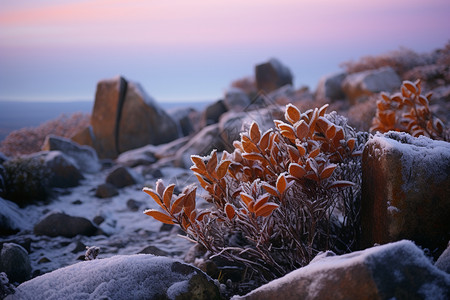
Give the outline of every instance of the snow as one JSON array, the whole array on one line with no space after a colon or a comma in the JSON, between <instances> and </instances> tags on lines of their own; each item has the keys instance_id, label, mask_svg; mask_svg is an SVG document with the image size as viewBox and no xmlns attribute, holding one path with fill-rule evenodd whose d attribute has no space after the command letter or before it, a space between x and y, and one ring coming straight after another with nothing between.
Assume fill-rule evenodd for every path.
<instances>
[{"instance_id":1,"label":"snow","mask_svg":"<svg viewBox=\"0 0 450 300\"><path fill-rule=\"evenodd\" d=\"M450 143L442 141L433 140L424 136L422 136L415 138L408 134L403 132L390 131L384 134L378 133L373 136L373 140L383 148L378 155L385 155L391 152L397 151L402 154L401 159L402 165L405 167L402 176L404 183L402 187L404 191L411 190L413 182L407 179L411 175L409 171L412 167L423 166L419 169L424 172L423 176L434 178L434 182L444 181L448 175L446 169L441 167L442 161L450 161Z\"/></svg>"},{"instance_id":2,"label":"snow","mask_svg":"<svg viewBox=\"0 0 450 300\"><path fill-rule=\"evenodd\" d=\"M21 299L98 299L104 298L111 299L150 299L164 293L168 290L169 299L174 299L179 294L187 291L189 279L196 273L184 274L171 271L174 260L169 258L143 254L137 255L119 255L106 259L99 259L82 262L42 275L24 283L17 288L16 294L7 297L8 300Z\"/></svg>"},{"instance_id":3,"label":"snow","mask_svg":"<svg viewBox=\"0 0 450 300\"><path fill-rule=\"evenodd\" d=\"M1 207L0 216L0 224L8 224L12 229L17 230L21 229L21 230L33 228L27 221L18 205L10 201L4 199L0 197L0 209Z\"/></svg>"}]
</instances>

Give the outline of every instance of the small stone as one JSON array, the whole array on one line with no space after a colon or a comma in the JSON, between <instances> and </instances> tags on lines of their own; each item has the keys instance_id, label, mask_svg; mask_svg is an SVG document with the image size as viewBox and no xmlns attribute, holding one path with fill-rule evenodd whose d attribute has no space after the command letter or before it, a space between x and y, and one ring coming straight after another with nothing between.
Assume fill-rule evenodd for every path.
<instances>
[{"instance_id":1,"label":"small stone","mask_svg":"<svg viewBox=\"0 0 450 300\"><path fill-rule=\"evenodd\" d=\"M101 216L95 216L93 220L94 224L99 225L105 221L105 218Z\"/></svg>"},{"instance_id":2,"label":"small stone","mask_svg":"<svg viewBox=\"0 0 450 300\"><path fill-rule=\"evenodd\" d=\"M169 253L163 250L162 250L155 246L150 245L150 246L145 247L145 248L138 252L138 254L150 254L158 256L169 256Z\"/></svg>"},{"instance_id":3,"label":"small stone","mask_svg":"<svg viewBox=\"0 0 450 300\"><path fill-rule=\"evenodd\" d=\"M78 200L73 201L72 204L75 205L81 205L83 202L82 201L78 199Z\"/></svg>"},{"instance_id":4,"label":"small stone","mask_svg":"<svg viewBox=\"0 0 450 300\"><path fill-rule=\"evenodd\" d=\"M47 263L52 261L46 257L41 257L43 258L39 259L38 264Z\"/></svg>"},{"instance_id":5,"label":"small stone","mask_svg":"<svg viewBox=\"0 0 450 300\"><path fill-rule=\"evenodd\" d=\"M131 211L138 211L140 207L142 204L142 202L137 201L133 199L129 199L126 204L128 209Z\"/></svg>"},{"instance_id":6,"label":"small stone","mask_svg":"<svg viewBox=\"0 0 450 300\"><path fill-rule=\"evenodd\" d=\"M104 184L100 184L95 191L95 197L100 198L108 198L113 197L119 195L119 193L115 186L109 183L102 183Z\"/></svg>"}]
</instances>

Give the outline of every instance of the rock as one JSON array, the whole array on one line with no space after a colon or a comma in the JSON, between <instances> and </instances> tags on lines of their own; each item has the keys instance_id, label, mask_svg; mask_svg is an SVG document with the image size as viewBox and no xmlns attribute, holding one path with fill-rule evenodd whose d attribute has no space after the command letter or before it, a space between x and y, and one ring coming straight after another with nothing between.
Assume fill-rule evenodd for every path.
<instances>
[{"instance_id":1,"label":"rock","mask_svg":"<svg viewBox=\"0 0 450 300\"><path fill-rule=\"evenodd\" d=\"M382 92L391 92L400 88L401 80L397 73L390 67L385 67L375 70L370 70L351 74L347 76L342 83L342 88L347 97L352 104L356 103L358 99L365 96L369 96L375 93Z\"/></svg>"},{"instance_id":2,"label":"rock","mask_svg":"<svg viewBox=\"0 0 450 300\"><path fill-rule=\"evenodd\" d=\"M178 134L177 127L173 119L149 96L145 92L138 83L129 82L120 76L112 79L100 81L97 85L96 97L91 119L92 133L89 129L85 129L73 138L82 144L89 144L91 143L100 158L116 158L118 154L150 144L156 145L168 142L177 138Z\"/></svg>"},{"instance_id":3,"label":"rock","mask_svg":"<svg viewBox=\"0 0 450 300\"><path fill-rule=\"evenodd\" d=\"M224 149L224 145L222 140L220 136L219 128L219 124L214 124L208 126L204 128L198 133L187 143L176 152L175 159L174 163L176 167L189 168L193 165L190 159L190 155L200 155L202 156L209 155L213 149L217 149L220 151Z\"/></svg>"},{"instance_id":4,"label":"rock","mask_svg":"<svg viewBox=\"0 0 450 300\"><path fill-rule=\"evenodd\" d=\"M155 153L158 148L153 145L148 145L143 147L127 151L120 154L116 160L116 163L128 167L135 167L139 165L149 165L156 162Z\"/></svg>"},{"instance_id":5,"label":"rock","mask_svg":"<svg viewBox=\"0 0 450 300\"><path fill-rule=\"evenodd\" d=\"M34 234L39 235L44 235L48 236L53 237L61 236L71 238L80 235L91 236L99 233L99 230L92 222L85 218L72 216L62 213L57 212L53 212L48 214L40 221L34 226Z\"/></svg>"},{"instance_id":6,"label":"rock","mask_svg":"<svg viewBox=\"0 0 450 300\"><path fill-rule=\"evenodd\" d=\"M255 67L255 74L257 89L268 93L277 89L287 84L293 85L293 77L291 72L288 67L284 66L279 60L272 58L267 63L260 64Z\"/></svg>"},{"instance_id":7,"label":"rock","mask_svg":"<svg viewBox=\"0 0 450 300\"><path fill-rule=\"evenodd\" d=\"M340 73L337 73L324 76L319 81L316 91L316 99L323 99L331 101L341 100L345 98L345 94L342 88L342 84L344 80L347 75L344 71Z\"/></svg>"},{"instance_id":8,"label":"rock","mask_svg":"<svg viewBox=\"0 0 450 300\"><path fill-rule=\"evenodd\" d=\"M109 183L104 183L99 185L98 185L95 191L95 197L102 198L108 198L113 197L119 195L119 193L115 186Z\"/></svg>"},{"instance_id":9,"label":"rock","mask_svg":"<svg viewBox=\"0 0 450 300\"><path fill-rule=\"evenodd\" d=\"M180 107L171 109L168 113L176 123L178 128L179 136L187 136L199 130L199 124L200 114L195 109L188 107Z\"/></svg>"},{"instance_id":10,"label":"rock","mask_svg":"<svg viewBox=\"0 0 450 300\"><path fill-rule=\"evenodd\" d=\"M61 188L65 188L78 186L80 182L84 177L81 173L76 164L71 158L59 151L51 151L47 152L41 152L36 154L37 158L43 154L45 166L50 170L50 176L48 184L50 187Z\"/></svg>"},{"instance_id":11,"label":"rock","mask_svg":"<svg viewBox=\"0 0 450 300\"><path fill-rule=\"evenodd\" d=\"M28 227L24 216L18 205L10 201L0 198L0 236L13 234L18 232L22 229L24 229Z\"/></svg>"},{"instance_id":12,"label":"rock","mask_svg":"<svg viewBox=\"0 0 450 300\"><path fill-rule=\"evenodd\" d=\"M276 105L279 103L287 103L283 105L285 105L288 103L293 103L292 99L295 99L295 94L296 92L293 86L289 84L287 84L271 92L267 95L266 99L262 98L261 100L256 101L252 101L252 105L255 102L261 107L266 107L272 105Z\"/></svg>"},{"instance_id":13,"label":"rock","mask_svg":"<svg viewBox=\"0 0 450 300\"><path fill-rule=\"evenodd\" d=\"M106 183L112 184L113 185L117 188L122 188L128 186L133 185L141 181L138 174L133 171L132 169L120 166L116 168L109 173L106 178Z\"/></svg>"},{"instance_id":14,"label":"rock","mask_svg":"<svg viewBox=\"0 0 450 300\"><path fill-rule=\"evenodd\" d=\"M150 246L145 247L145 248L138 252L138 254L149 254L157 256L167 256L170 254L167 252L162 250L155 246L150 245Z\"/></svg>"},{"instance_id":15,"label":"rock","mask_svg":"<svg viewBox=\"0 0 450 300\"><path fill-rule=\"evenodd\" d=\"M16 294L8 296L7 300L20 299L68 299L114 299L221 299L218 288L211 279L202 272L194 267L169 258L142 254L137 255L119 255L108 258L81 262L45 274L21 284L17 289Z\"/></svg>"},{"instance_id":16,"label":"rock","mask_svg":"<svg viewBox=\"0 0 450 300\"><path fill-rule=\"evenodd\" d=\"M80 145L90 146L91 147L95 149L94 145L98 144L94 135L92 126L90 125L75 134L71 137L71 140Z\"/></svg>"},{"instance_id":17,"label":"rock","mask_svg":"<svg viewBox=\"0 0 450 300\"><path fill-rule=\"evenodd\" d=\"M449 224L450 216L450 203L449 199L450 191L450 143L432 140L425 137L414 138L406 133L390 132L383 135L378 133L368 141L364 149L362 161L362 201L361 205L362 235L361 247L368 247L375 243L382 244L403 239L409 239L415 241L418 245L430 249L434 255L440 253L445 249L450 238Z\"/></svg>"},{"instance_id":18,"label":"rock","mask_svg":"<svg viewBox=\"0 0 450 300\"><path fill-rule=\"evenodd\" d=\"M3 299L8 295L15 293L15 286L9 282L9 280L5 272L0 272L0 299Z\"/></svg>"},{"instance_id":19,"label":"rock","mask_svg":"<svg viewBox=\"0 0 450 300\"><path fill-rule=\"evenodd\" d=\"M435 264L436 267L440 269L449 274L450 274L450 241L445 251L440 255Z\"/></svg>"},{"instance_id":20,"label":"rock","mask_svg":"<svg viewBox=\"0 0 450 300\"><path fill-rule=\"evenodd\" d=\"M226 91L225 96L224 103L227 110L228 111L241 112L245 110L250 104L250 100L247 94L242 90L238 88L231 88Z\"/></svg>"},{"instance_id":21,"label":"rock","mask_svg":"<svg viewBox=\"0 0 450 300\"><path fill-rule=\"evenodd\" d=\"M70 252L75 254L86 250L86 245L82 242L80 240L76 240L78 241L72 243L70 246Z\"/></svg>"},{"instance_id":22,"label":"rock","mask_svg":"<svg viewBox=\"0 0 450 300\"><path fill-rule=\"evenodd\" d=\"M133 199L129 199L126 204L128 209L131 211L138 211L140 207L143 203L139 201Z\"/></svg>"},{"instance_id":23,"label":"rock","mask_svg":"<svg viewBox=\"0 0 450 300\"><path fill-rule=\"evenodd\" d=\"M219 100L207 106L204 111L202 117L203 121L202 128L212 124L218 123L220 118L227 110L227 108L224 102L224 100Z\"/></svg>"},{"instance_id":24,"label":"rock","mask_svg":"<svg viewBox=\"0 0 450 300\"><path fill-rule=\"evenodd\" d=\"M272 281L256 289L244 296L234 296L232 300L244 299L248 300L279 299L287 300L296 299L332 299L336 300L345 299L446 299L450 293L450 275L434 267L422 251L410 241L401 241L395 243L379 246L345 255L326 257L292 272L281 278Z\"/></svg>"},{"instance_id":25,"label":"rock","mask_svg":"<svg viewBox=\"0 0 450 300\"><path fill-rule=\"evenodd\" d=\"M30 279L32 270L30 260L27 252L24 248L19 245L12 243L4 243L1 249L0 254L0 272L5 272L8 277L10 282L16 282L20 283Z\"/></svg>"},{"instance_id":26,"label":"rock","mask_svg":"<svg viewBox=\"0 0 450 300\"><path fill-rule=\"evenodd\" d=\"M179 138L169 143L157 146L157 149L154 155L158 159L173 157L179 149L188 143L192 138L191 136L189 136L185 137Z\"/></svg>"},{"instance_id":27,"label":"rock","mask_svg":"<svg viewBox=\"0 0 450 300\"><path fill-rule=\"evenodd\" d=\"M76 162L77 166L82 172L93 173L100 171L101 167L98 159L97 154L93 148L85 145L83 146L77 144L71 140L63 137L59 137L54 135L50 135L46 137L46 138L42 147L42 151L50 151L57 150L72 158Z\"/></svg>"}]
</instances>

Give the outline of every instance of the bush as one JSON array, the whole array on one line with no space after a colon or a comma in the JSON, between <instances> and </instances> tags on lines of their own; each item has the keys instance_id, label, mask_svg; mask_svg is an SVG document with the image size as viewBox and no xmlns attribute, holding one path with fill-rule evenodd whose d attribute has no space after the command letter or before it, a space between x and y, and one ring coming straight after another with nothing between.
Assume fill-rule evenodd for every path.
<instances>
[{"instance_id":1,"label":"bush","mask_svg":"<svg viewBox=\"0 0 450 300\"><path fill-rule=\"evenodd\" d=\"M51 134L69 138L89 125L90 119L89 114L75 113L69 116L63 115L54 120L48 121L35 128L24 128L11 132L0 144L0 152L2 152L8 156L16 156L38 152L40 151L45 139L47 135Z\"/></svg>"},{"instance_id":2,"label":"bush","mask_svg":"<svg viewBox=\"0 0 450 300\"><path fill-rule=\"evenodd\" d=\"M429 104L432 94L422 95L421 85L421 81L417 80L416 82L404 81L401 87L401 92L390 96L385 93L381 93L381 99L377 101L377 108L376 115L372 121L371 131L375 131L386 132L391 130L407 132L415 137L422 135L435 139L442 140L449 140L448 133L442 121L438 118L433 116L429 108Z\"/></svg>"},{"instance_id":3,"label":"bush","mask_svg":"<svg viewBox=\"0 0 450 300\"><path fill-rule=\"evenodd\" d=\"M48 195L48 179L50 175L49 170L45 166L44 160L38 158L19 157L8 160L3 164L4 188L1 195L4 198L12 201L21 206L36 200L45 200Z\"/></svg>"},{"instance_id":4,"label":"bush","mask_svg":"<svg viewBox=\"0 0 450 300\"><path fill-rule=\"evenodd\" d=\"M208 157L192 156L193 165L191 169L206 192L205 199L212 204L211 208L203 210L196 209L197 186L193 185L187 187L178 195L174 195L175 184L166 187L160 179L154 189L144 188L144 192L150 195L160 206L161 210L146 210L146 214L164 223L177 224L192 239L201 244L215 256L221 256L233 262L244 265L254 272L246 272L247 276L262 282L271 280L309 263L318 252L330 249L339 254L356 250L360 232L359 211L361 176L360 153L368 135L358 134L348 126L345 119L335 113L324 114L328 105L301 113L297 107L290 104L286 106L285 117L289 124L275 119L276 128L262 133L257 123L253 122L248 131L241 133L241 140L234 142L234 150L231 154L224 151L220 160L215 150Z\"/></svg>"}]
</instances>

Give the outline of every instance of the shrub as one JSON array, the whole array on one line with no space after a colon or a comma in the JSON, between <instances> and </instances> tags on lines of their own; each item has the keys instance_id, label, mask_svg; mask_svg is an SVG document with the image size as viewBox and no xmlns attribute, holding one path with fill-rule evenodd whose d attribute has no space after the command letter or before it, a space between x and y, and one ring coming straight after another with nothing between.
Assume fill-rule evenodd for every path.
<instances>
[{"instance_id":1,"label":"shrub","mask_svg":"<svg viewBox=\"0 0 450 300\"><path fill-rule=\"evenodd\" d=\"M255 278L263 282L276 278L307 264L320 251L331 249L339 254L355 250L359 236L359 209L361 172L360 153L367 136L358 134L346 124L346 120L335 113L324 114L328 105L301 113L297 107L289 104L286 108L285 117L289 124L275 119L276 128L262 133L257 123L253 122L248 131L241 133L241 140L234 142L234 150L231 154L224 151L220 160L215 150L208 157L192 156L193 164L191 168L205 192L204 198L212 204L211 208L203 210L196 209L197 186L193 185L187 187L178 195L174 194L175 184L165 186L161 180L157 181L155 189L144 188L143 191L150 195L159 205L161 210L145 210L146 214L164 223L179 225L188 237L200 243L213 254L244 265L252 270Z\"/></svg>"},{"instance_id":2,"label":"shrub","mask_svg":"<svg viewBox=\"0 0 450 300\"><path fill-rule=\"evenodd\" d=\"M45 200L48 195L48 190L47 185L50 174L47 168L44 167L44 160L39 158L17 157L4 162L3 167L4 185L4 189L1 196L6 199L13 201L22 206L34 200Z\"/></svg>"},{"instance_id":3,"label":"shrub","mask_svg":"<svg viewBox=\"0 0 450 300\"><path fill-rule=\"evenodd\" d=\"M62 115L56 119L48 121L35 128L24 128L11 132L0 144L0 152L2 152L8 156L15 156L34 153L40 151L45 139L47 135L52 134L63 137L71 138L71 137L82 129L89 125L90 119L89 115L81 113L75 113L69 116Z\"/></svg>"},{"instance_id":4,"label":"shrub","mask_svg":"<svg viewBox=\"0 0 450 300\"><path fill-rule=\"evenodd\" d=\"M422 135L435 139L444 140L449 140L448 134L442 121L438 118L433 116L429 108L429 104L432 94L422 95L421 85L421 81L417 79L414 83L410 81L403 81L401 88L401 92L390 96L385 93L381 93L381 99L377 101L377 108L376 115L372 121L371 131L375 131L386 132L391 130L408 132L415 137Z\"/></svg>"}]
</instances>

